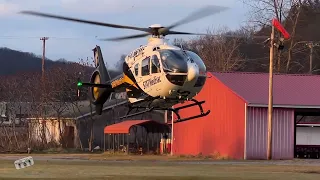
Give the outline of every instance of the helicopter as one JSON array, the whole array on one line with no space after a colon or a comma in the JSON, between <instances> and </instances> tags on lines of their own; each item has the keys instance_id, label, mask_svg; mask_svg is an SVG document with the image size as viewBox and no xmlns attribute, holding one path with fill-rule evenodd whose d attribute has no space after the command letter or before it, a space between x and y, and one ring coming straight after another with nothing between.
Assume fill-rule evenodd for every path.
<instances>
[{"instance_id":1,"label":"helicopter","mask_svg":"<svg viewBox=\"0 0 320 180\"><path fill-rule=\"evenodd\" d=\"M91 21L60 16L31 11L23 11L20 13L31 15L90 24L116 28L142 31L145 33L129 36L105 39L100 39L107 41L121 41L130 39L146 37L150 35L147 45L142 45L126 55L123 65L123 72L121 77L112 80L108 71L105 65L100 46L97 45L93 50L95 69L91 77L90 82L83 82L79 79L77 84L79 88L85 86L90 88L90 99L95 106L97 115L102 115L103 105L110 97L113 92L126 92L129 104L128 112L119 119L127 118L156 110L167 110L176 114L178 122L184 121L206 116L210 113L210 110L204 112L202 105L205 101L199 101L194 98L202 89L207 79L206 66L201 58L196 53L171 44L168 41L165 36L174 34L183 35L208 35L206 34L193 33L174 31L170 29L225 10L228 8L220 6L206 6L191 14L185 18L167 27L157 24L153 24L147 28L143 28ZM179 111L193 106L199 106L200 114L191 117L181 118ZM189 104L173 108L175 104L190 102ZM136 112L131 113L135 108Z\"/></svg>"}]
</instances>

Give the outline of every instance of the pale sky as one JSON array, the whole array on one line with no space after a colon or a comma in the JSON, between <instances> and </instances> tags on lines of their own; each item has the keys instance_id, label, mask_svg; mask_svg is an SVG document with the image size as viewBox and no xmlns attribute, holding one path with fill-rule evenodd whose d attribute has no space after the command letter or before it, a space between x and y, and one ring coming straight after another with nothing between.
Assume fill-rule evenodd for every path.
<instances>
[{"instance_id":1,"label":"pale sky","mask_svg":"<svg viewBox=\"0 0 320 180\"><path fill-rule=\"evenodd\" d=\"M50 37L46 44L46 57L55 60L60 58L64 58L70 61L76 61L80 58L92 57L92 49L97 45L101 46L103 55L105 60L111 67L119 59L121 54L127 53L141 45L146 43L147 39L143 38L118 42L109 42L97 40L96 37L101 38L108 38L142 33L141 32L132 30L118 29L58 20L25 15L16 13L22 10L30 10L97 21L133 26L148 27L152 24L159 24L166 26L185 17L189 14L206 5L216 5L230 7L225 11L185 25L178 27L172 30L199 33L204 33L208 27L222 27L226 26L230 29L236 29L239 25L244 24L247 19L246 15L247 11L241 0L199 0L195 1L177 0L164 0L160 1L146 0L44 0L0 0L0 20L2 24L0 30L0 46L22 51L34 53L38 55L42 55L42 42L39 37L45 36ZM184 36L170 35L165 38L172 39L182 37L188 39L193 36Z\"/></svg>"}]
</instances>

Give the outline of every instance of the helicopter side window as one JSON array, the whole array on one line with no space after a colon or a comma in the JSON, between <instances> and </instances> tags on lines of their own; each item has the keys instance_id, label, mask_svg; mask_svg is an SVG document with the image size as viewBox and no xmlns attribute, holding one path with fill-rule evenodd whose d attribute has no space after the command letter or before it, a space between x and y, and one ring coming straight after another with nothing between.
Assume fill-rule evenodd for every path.
<instances>
[{"instance_id":1,"label":"helicopter side window","mask_svg":"<svg viewBox=\"0 0 320 180\"><path fill-rule=\"evenodd\" d=\"M142 60L141 73L142 76L145 76L150 74L150 57L145 58L147 59Z\"/></svg>"},{"instance_id":2,"label":"helicopter side window","mask_svg":"<svg viewBox=\"0 0 320 180\"><path fill-rule=\"evenodd\" d=\"M136 64L134 67L135 75L138 76L139 70L139 64Z\"/></svg>"},{"instance_id":3,"label":"helicopter side window","mask_svg":"<svg viewBox=\"0 0 320 180\"><path fill-rule=\"evenodd\" d=\"M160 73L161 72L160 69L160 63L158 57L155 55L153 55L151 59L151 73Z\"/></svg>"}]
</instances>

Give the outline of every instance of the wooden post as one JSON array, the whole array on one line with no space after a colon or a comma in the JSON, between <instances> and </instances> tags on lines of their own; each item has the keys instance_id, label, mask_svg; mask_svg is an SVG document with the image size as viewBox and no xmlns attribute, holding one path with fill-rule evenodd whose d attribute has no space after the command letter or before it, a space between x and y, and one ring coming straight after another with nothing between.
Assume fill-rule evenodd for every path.
<instances>
[{"instance_id":1,"label":"wooden post","mask_svg":"<svg viewBox=\"0 0 320 180\"><path fill-rule=\"evenodd\" d=\"M273 59L274 41L274 27L272 24L272 29L270 43L270 56L269 75L269 92L268 111L268 136L267 153L267 158L269 161L272 157L272 124L273 106Z\"/></svg>"},{"instance_id":2,"label":"wooden post","mask_svg":"<svg viewBox=\"0 0 320 180\"><path fill-rule=\"evenodd\" d=\"M124 150L126 148L125 141L125 134L122 134L122 142L124 143L122 143Z\"/></svg>"},{"instance_id":3,"label":"wooden post","mask_svg":"<svg viewBox=\"0 0 320 180\"><path fill-rule=\"evenodd\" d=\"M104 139L104 153L106 149L105 148L105 133L103 133Z\"/></svg>"},{"instance_id":4,"label":"wooden post","mask_svg":"<svg viewBox=\"0 0 320 180\"><path fill-rule=\"evenodd\" d=\"M164 120L167 125L168 119L168 110L165 110L164 113Z\"/></svg>"},{"instance_id":5,"label":"wooden post","mask_svg":"<svg viewBox=\"0 0 320 180\"><path fill-rule=\"evenodd\" d=\"M127 136L127 155L129 155L129 137L130 133L128 133Z\"/></svg>"},{"instance_id":6,"label":"wooden post","mask_svg":"<svg viewBox=\"0 0 320 180\"><path fill-rule=\"evenodd\" d=\"M147 139L147 153L149 153L149 132L147 132L146 141Z\"/></svg>"},{"instance_id":7,"label":"wooden post","mask_svg":"<svg viewBox=\"0 0 320 180\"><path fill-rule=\"evenodd\" d=\"M173 147L174 135L173 137L174 129L173 131L174 125L174 114L172 110L171 117L171 152L170 153L172 157L173 155Z\"/></svg>"},{"instance_id":8,"label":"wooden post","mask_svg":"<svg viewBox=\"0 0 320 180\"><path fill-rule=\"evenodd\" d=\"M118 147L117 151L121 150L120 149L120 134L118 132L117 139L117 143Z\"/></svg>"},{"instance_id":9,"label":"wooden post","mask_svg":"<svg viewBox=\"0 0 320 180\"><path fill-rule=\"evenodd\" d=\"M115 134L112 134L113 139L112 137L113 141L113 153L115 153Z\"/></svg>"}]
</instances>

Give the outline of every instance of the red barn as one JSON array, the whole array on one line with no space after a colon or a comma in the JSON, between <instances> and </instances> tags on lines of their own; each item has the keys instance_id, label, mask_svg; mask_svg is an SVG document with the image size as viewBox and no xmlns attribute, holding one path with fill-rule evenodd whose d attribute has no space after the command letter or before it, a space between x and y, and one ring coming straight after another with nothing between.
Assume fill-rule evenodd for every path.
<instances>
[{"instance_id":1,"label":"red barn","mask_svg":"<svg viewBox=\"0 0 320 180\"><path fill-rule=\"evenodd\" d=\"M208 116L174 124L173 143L173 154L195 155L200 154L207 155L218 153L222 156L227 156L236 159L267 159L267 122L268 92L268 73L221 73L215 72L213 73L207 73L209 77L203 89L196 97L197 100L207 100L203 107L205 111L210 109L211 113ZM297 115L305 113L320 113L320 76L314 75L290 75L274 74L274 91L273 130L272 159L290 159L294 158L295 144L296 139L295 136L295 120ZM193 116L200 112L196 106L190 109L180 110L181 117Z\"/></svg>"}]
</instances>

